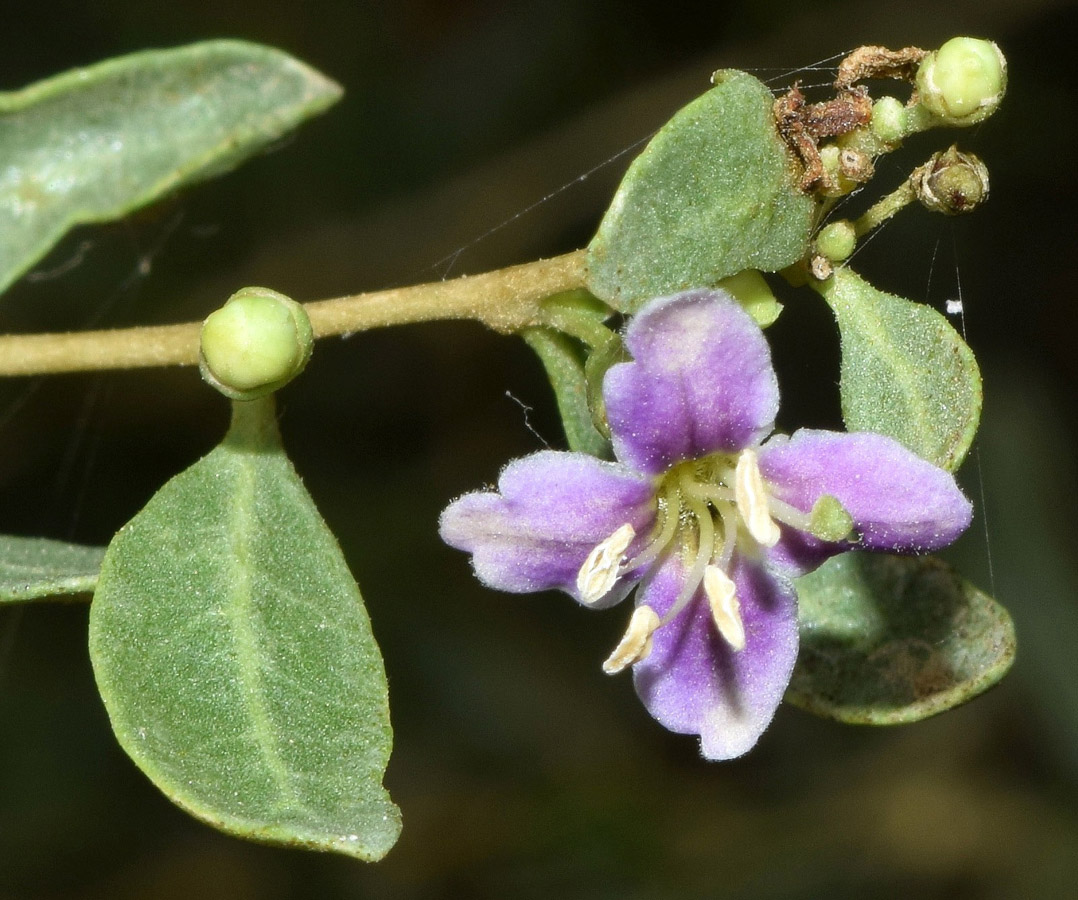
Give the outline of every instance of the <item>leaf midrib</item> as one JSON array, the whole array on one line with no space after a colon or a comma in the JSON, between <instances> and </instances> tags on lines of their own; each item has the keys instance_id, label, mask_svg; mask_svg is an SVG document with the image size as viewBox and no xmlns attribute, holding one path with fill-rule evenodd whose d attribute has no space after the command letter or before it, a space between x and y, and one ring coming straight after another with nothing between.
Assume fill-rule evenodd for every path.
<instances>
[{"instance_id":1,"label":"leaf midrib","mask_svg":"<svg viewBox=\"0 0 1078 900\"><path fill-rule=\"evenodd\" d=\"M276 785L283 805L302 810L293 782L293 776L280 755L271 718L266 704L264 682L258 662L258 638L253 624L256 619L251 557L251 535L255 533L256 473L253 465L241 458L238 467L239 476L236 488L231 532L233 557L235 561L230 602L227 609L239 670L239 682L253 733L264 762Z\"/></svg>"},{"instance_id":2,"label":"leaf midrib","mask_svg":"<svg viewBox=\"0 0 1078 900\"><path fill-rule=\"evenodd\" d=\"M894 381L899 385L906 407L917 422L917 433L923 435L930 432L928 426L930 419L927 405L918 401L917 378L905 366L903 357L893 351L892 346L880 337L882 316L874 314L867 303L858 303L856 309L847 292L836 290L833 296L833 305L841 304L849 317L847 321L854 325L875 356L884 361L895 376ZM950 448L954 443L953 438L945 441L933 441L935 451ZM923 445L918 450L925 456L930 448ZM949 455L949 451L938 455L946 459Z\"/></svg>"}]
</instances>

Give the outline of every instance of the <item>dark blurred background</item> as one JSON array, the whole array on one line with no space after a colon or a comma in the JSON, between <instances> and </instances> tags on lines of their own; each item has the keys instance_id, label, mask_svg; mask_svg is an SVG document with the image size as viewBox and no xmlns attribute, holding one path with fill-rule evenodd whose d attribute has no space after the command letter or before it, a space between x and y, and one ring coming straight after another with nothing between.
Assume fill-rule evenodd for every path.
<instances>
[{"instance_id":1,"label":"dark blurred background","mask_svg":"<svg viewBox=\"0 0 1078 900\"><path fill-rule=\"evenodd\" d=\"M493 480L505 460L562 440L541 370L522 343L461 322L407 327L321 343L306 374L280 397L285 441L358 576L388 668L396 739L386 783L405 816L401 842L380 865L247 844L215 833L172 807L119 751L92 683L83 606L48 606L0 610L0 898L537 898L1072 898L1078 879L1078 577L1074 556L1076 299L1074 70L1078 7L1054 0L923 2L448 0L154 4L99 0L8 5L0 41L0 90L120 53L220 36L250 38L286 49L342 82L348 94L334 110L236 172L112 225L78 230L0 302L3 331L53 330L201 318L243 284L264 284L305 300L476 272L571 250L587 242L631 155L577 179L649 133L703 89L713 68L748 67L776 85L827 82L830 72L788 73L866 43L935 47L957 33L995 38L1010 60L1010 91L998 116L973 131L924 135L880 168L873 194L895 188L911 167L953 140L984 157L992 174L991 202L962 221L907 209L858 256L859 270L882 288L942 306L962 294L969 339L983 364L988 399L979 445L962 473L979 517L953 554L968 576L1011 608L1019 635L1019 661L1001 687L954 712L914 726L877 730L839 726L784 706L755 751L733 764L701 762L694 739L665 733L638 704L628 677L607 679L598 667L624 625L622 614L594 615L559 595L515 597L486 591L471 577L465 556L440 545L434 522L448 499ZM14 380L0 386L0 531L104 544L162 482L211 448L226 426L227 406L189 370ZM793 294L771 336L785 389L783 424L837 424L837 341L828 312L813 294Z\"/></svg>"}]
</instances>

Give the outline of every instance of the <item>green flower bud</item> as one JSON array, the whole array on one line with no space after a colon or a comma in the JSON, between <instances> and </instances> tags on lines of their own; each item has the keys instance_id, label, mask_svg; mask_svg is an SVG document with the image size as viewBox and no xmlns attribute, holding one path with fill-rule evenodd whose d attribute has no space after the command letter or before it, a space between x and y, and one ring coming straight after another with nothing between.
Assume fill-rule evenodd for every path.
<instances>
[{"instance_id":1,"label":"green flower bud","mask_svg":"<svg viewBox=\"0 0 1078 900\"><path fill-rule=\"evenodd\" d=\"M897 98L886 96L879 99L873 106L870 127L873 134L885 143L892 144L903 140L907 133L907 114L905 106Z\"/></svg>"},{"instance_id":2,"label":"green flower bud","mask_svg":"<svg viewBox=\"0 0 1078 900\"><path fill-rule=\"evenodd\" d=\"M1006 86L1006 61L997 45L990 41L963 37L949 40L939 50L927 55L918 69L916 81L920 103L931 112L951 124L967 125L982 121L994 112L1003 96Z\"/></svg>"},{"instance_id":3,"label":"green flower bud","mask_svg":"<svg viewBox=\"0 0 1078 900\"><path fill-rule=\"evenodd\" d=\"M201 333L200 370L205 381L233 400L251 400L279 389L302 371L310 357L313 346L313 332L306 312L301 305L279 293L265 288L249 287L236 292L224 305L205 320Z\"/></svg>"},{"instance_id":4,"label":"green flower bud","mask_svg":"<svg viewBox=\"0 0 1078 900\"><path fill-rule=\"evenodd\" d=\"M827 144L819 149L820 162L823 168L823 176L816 189L817 193L825 197L833 198L847 195L872 178L874 169L871 157L857 148L835 144Z\"/></svg>"},{"instance_id":5,"label":"green flower bud","mask_svg":"<svg viewBox=\"0 0 1078 900\"><path fill-rule=\"evenodd\" d=\"M823 195L832 198L846 195L854 190L858 186L841 173L840 156L841 150L837 144L828 144L820 148L819 153L824 175L820 182L818 189Z\"/></svg>"},{"instance_id":6,"label":"green flower bud","mask_svg":"<svg viewBox=\"0 0 1078 900\"><path fill-rule=\"evenodd\" d=\"M989 190L989 176L987 168L976 155L959 151L955 145L946 151L935 155L925 164L911 174L911 182L918 199L928 209L948 215L956 215L972 211L987 198Z\"/></svg>"},{"instance_id":7,"label":"green flower bud","mask_svg":"<svg viewBox=\"0 0 1078 900\"><path fill-rule=\"evenodd\" d=\"M856 245L856 234L853 224L847 220L839 220L824 226L819 232L816 238L816 251L824 257L833 262L839 262L849 257L852 253Z\"/></svg>"},{"instance_id":8,"label":"green flower bud","mask_svg":"<svg viewBox=\"0 0 1078 900\"><path fill-rule=\"evenodd\" d=\"M764 278L758 271L749 269L720 281L718 286L732 295L753 318L761 328L766 328L777 319L782 310L782 305L778 302Z\"/></svg>"}]
</instances>

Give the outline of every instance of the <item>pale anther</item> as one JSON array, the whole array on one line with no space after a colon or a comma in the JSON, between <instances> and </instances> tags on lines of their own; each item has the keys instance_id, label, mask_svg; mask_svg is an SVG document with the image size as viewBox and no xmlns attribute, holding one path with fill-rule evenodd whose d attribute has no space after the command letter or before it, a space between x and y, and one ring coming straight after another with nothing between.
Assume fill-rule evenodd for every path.
<instances>
[{"instance_id":1,"label":"pale anther","mask_svg":"<svg viewBox=\"0 0 1078 900\"><path fill-rule=\"evenodd\" d=\"M709 565L705 571L703 581L705 593L708 599L713 619L721 635L733 650L739 651L744 648L746 639L743 621L740 612L740 604L736 594L736 584L717 566Z\"/></svg>"},{"instance_id":2,"label":"pale anther","mask_svg":"<svg viewBox=\"0 0 1078 900\"><path fill-rule=\"evenodd\" d=\"M604 672L608 674L616 674L631 665L647 658L652 648L652 636L660 624L660 617L650 606L642 605L635 609L623 638L602 666Z\"/></svg>"},{"instance_id":3,"label":"pale anther","mask_svg":"<svg viewBox=\"0 0 1078 900\"><path fill-rule=\"evenodd\" d=\"M592 549L578 572L576 584L582 603L591 604L597 602L611 590L617 580L624 555L636 535L635 528L627 522Z\"/></svg>"},{"instance_id":4,"label":"pale anther","mask_svg":"<svg viewBox=\"0 0 1078 900\"><path fill-rule=\"evenodd\" d=\"M767 494L755 451L746 448L741 453L738 459L735 472L735 497L737 508L751 535L763 547L772 547L778 542L780 535L779 527L771 517Z\"/></svg>"}]
</instances>

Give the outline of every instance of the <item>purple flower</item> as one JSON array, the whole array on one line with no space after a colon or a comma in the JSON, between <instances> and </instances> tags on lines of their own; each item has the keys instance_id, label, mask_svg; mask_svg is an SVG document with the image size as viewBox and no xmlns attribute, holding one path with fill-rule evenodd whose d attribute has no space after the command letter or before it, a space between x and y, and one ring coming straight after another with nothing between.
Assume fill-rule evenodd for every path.
<instances>
[{"instance_id":1,"label":"purple flower","mask_svg":"<svg viewBox=\"0 0 1078 900\"><path fill-rule=\"evenodd\" d=\"M609 607L637 587L636 607L623 640L603 666L611 674L632 664L637 692L653 716L672 732L699 734L705 758L734 758L748 751L771 720L788 684L798 647L797 597L791 580L850 547L919 553L948 545L969 525L972 509L950 475L882 435L805 430L770 437L778 405L777 382L763 332L734 300L721 291L693 291L652 301L629 323L624 340L634 360L611 367L602 386L617 464L579 453L544 451L512 462L503 470L497 490L459 497L441 516L441 535L448 544L471 553L476 575L488 586L517 593L559 588L589 607Z\"/></svg>"}]
</instances>

